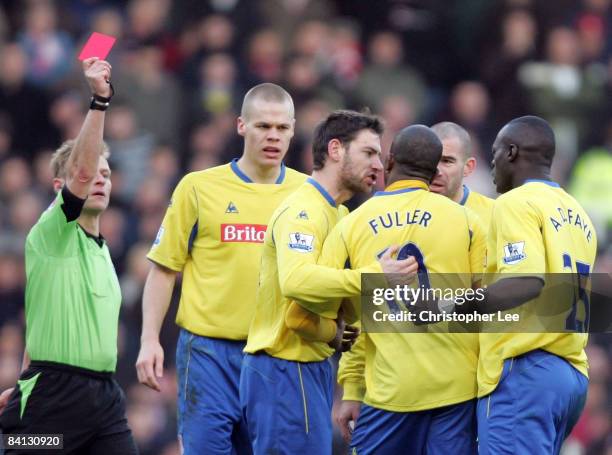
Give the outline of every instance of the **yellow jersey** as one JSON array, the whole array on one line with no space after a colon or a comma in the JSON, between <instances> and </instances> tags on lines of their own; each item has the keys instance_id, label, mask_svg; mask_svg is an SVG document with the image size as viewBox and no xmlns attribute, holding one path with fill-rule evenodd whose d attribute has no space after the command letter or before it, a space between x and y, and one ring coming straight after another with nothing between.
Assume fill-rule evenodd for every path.
<instances>
[{"instance_id":1,"label":"yellow jersey","mask_svg":"<svg viewBox=\"0 0 612 455\"><path fill-rule=\"evenodd\" d=\"M183 272L181 295L176 321L178 325L197 335L236 340L246 340L253 312L257 287L262 245L270 216L280 203L303 183L307 176L282 165L280 175L275 184L264 184L254 183L238 168L237 159L228 164L188 174L177 185L154 243L148 255L150 260L176 272Z\"/></svg>"},{"instance_id":2,"label":"yellow jersey","mask_svg":"<svg viewBox=\"0 0 612 455\"><path fill-rule=\"evenodd\" d=\"M594 264L597 247L596 235L591 220L575 199L553 182L540 180L528 180L525 184L502 195L495 201L492 222L488 236L487 259L487 278L493 274L506 274L541 277L546 283L539 297L510 311L519 314L522 323L534 328L537 324L535 306L547 304L542 299L549 289L546 274L576 273L585 286ZM480 333L480 355L478 371L479 396L484 396L492 392L496 387L502 372L504 360L538 349L544 350L564 358L583 374L587 375L588 362L584 349L587 341L586 324L584 320L585 301L576 302L576 313L568 315L567 323L580 331L580 325L586 333Z\"/></svg>"},{"instance_id":3,"label":"yellow jersey","mask_svg":"<svg viewBox=\"0 0 612 455\"><path fill-rule=\"evenodd\" d=\"M486 234L490 225L494 202L495 200L471 190L465 185L463 187L463 196L460 202L460 205L466 206L477 214L481 221Z\"/></svg>"},{"instance_id":4,"label":"yellow jersey","mask_svg":"<svg viewBox=\"0 0 612 455\"><path fill-rule=\"evenodd\" d=\"M377 193L351 214L341 220L326 241L320 263L339 267L348 259L352 267L359 267L370 262L391 245L401 245L398 257L402 258L404 250L417 259L423 281L435 274L454 274L457 288L467 289L481 279L485 250L485 235L478 217L470 210L441 195L429 192L426 183L405 179L390 185L385 191ZM341 358L339 381L345 388L345 399L361 400L370 406L394 412L411 412L454 404L474 398L477 390L476 375L478 356L478 334L452 333L442 330L435 324L424 329L424 333L363 333L352 350ZM318 306L309 304L307 308L315 312Z\"/></svg>"},{"instance_id":5,"label":"yellow jersey","mask_svg":"<svg viewBox=\"0 0 612 455\"><path fill-rule=\"evenodd\" d=\"M260 284L257 294L254 316L251 325L245 352L252 353L263 351L272 356L287 360L304 362L324 360L334 353L326 342L304 340L285 324L286 314L292 299L323 303L330 299L359 295L361 291L361 272L378 273L383 271L374 259L361 271L347 270L318 266L317 261L324 241L330 231L348 211L344 206L338 207L327 191L315 179L311 178L281 204L271 217L270 228L265 237L260 274ZM336 306L331 312L338 312Z\"/></svg>"}]
</instances>

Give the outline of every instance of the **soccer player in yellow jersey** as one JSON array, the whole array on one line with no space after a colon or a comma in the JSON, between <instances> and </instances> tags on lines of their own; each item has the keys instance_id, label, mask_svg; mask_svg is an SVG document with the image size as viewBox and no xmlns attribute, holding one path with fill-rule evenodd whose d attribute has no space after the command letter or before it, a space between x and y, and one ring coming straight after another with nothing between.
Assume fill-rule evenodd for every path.
<instances>
[{"instance_id":1,"label":"soccer player in yellow jersey","mask_svg":"<svg viewBox=\"0 0 612 455\"><path fill-rule=\"evenodd\" d=\"M243 454L251 451L239 404L238 388L244 346L255 305L262 244L270 216L278 204L305 182L306 176L284 166L283 160L294 132L294 107L290 95L278 85L267 83L252 88L245 96L237 126L238 133L245 138L242 157L224 165L186 175L176 187L156 239L148 256L153 264L145 285L143 299L143 324L140 353L136 364L139 381L159 391L158 379L162 376L164 353L159 341L159 332L168 309L177 274L183 273L181 296L176 322L181 327L176 356L179 394L178 401L178 433L185 454Z\"/></svg>"},{"instance_id":2,"label":"soccer player in yellow jersey","mask_svg":"<svg viewBox=\"0 0 612 455\"><path fill-rule=\"evenodd\" d=\"M333 382L331 365L328 359L335 351L324 341L305 341L285 324L291 299L307 299L324 303L330 298L360 295L362 272L407 272L416 270L415 260L398 261L386 254L379 265L375 256L359 271L316 266L324 238L346 211L340 204L358 192L370 191L375 184L377 172L382 171L380 138L382 127L380 120L371 115L350 111L335 111L317 126L313 142L314 171L311 178L280 205L271 218L265 238L255 312L250 329L240 383L240 398L255 454L331 454L332 440L331 410ZM337 307L330 310L336 319Z\"/></svg>"},{"instance_id":3,"label":"soccer player in yellow jersey","mask_svg":"<svg viewBox=\"0 0 612 455\"><path fill-rule=\"evenodd\" d=\"M555 136L547 122L535 115L513 119L499 133L493 145L494 180L499 193L504 193L495 201L492 225L488 235L487 273L502 274L499 280L488 286L485 300L475 304L480 312L512 311L522 317L531 318L541 309L555 303L544 298L551 283L551 274L571 273L576 275L576 293L569 296L568 313L558 333L481 333L478 375L478 422L479 454L558 454L563 441L573 428L584 406L587 390L587 358L584 350L587 340L589 293L589 274L594 266L597 244L592 222L578 202L550 179L550 169L555 151ZM537 327L537 320L521 321L525 327ZM520 275L505 278L503 274Z\"/></svg>"},{"instance_id":4,"label":"soccer player in yellow jersey","mask_svg":"<svg viewBox=\"0 0 612 455\"><path fill-rule=\"evenodd\" d=\"M475 407L478 348L478 335L445 333L434 328L427 333L362 333L359 342L361 361L341 363L340 380L345 389L345 399L363 402L352 440L353 454L392 454L399 453L422 454L470 454L476 451ZM452 287L464 289L479 285L484 258L485 236L478 215L446 198L429 191L442 151L442 145L435 133L425 126L416 125L401 130L394 140L386 166L387 187L339 222L326 240L320 262L338 267L348 260L352 267L361 267L393 244L402 244L398 257L414 256L419 264L419 285L427 289L434 274L444 273L453 274ZM299 302L310 310L322 314L328 313L326 306L305 302Z\"/></svg>"},{"instance_id":5,"label":"soccer player in yellow jersey","mask_svg":"<svg viewBox=\"0 0 612 455\"><path fill-rule=\"evenodd\" d=\"M471 174L477 166L476 158L472 156L471 147L471 140L468 132L460 126L451 122L441 122L430 127L441 140L443 145L442 156L438 165L438 172L430 187L431 191L446 196L454 201L471 209L480 217L486 232L490 222L494 201L490 198L471 190L463 183L463 179Z\"/></svg>"},{"instance_id":6,"label":"soccer player in yellow jersey","mask_svg":"<svg viewBox=\"0 0 612 455\"><path fill-rule=\"evenodd\" d=\"M456 202L473 210L481 220L485 234L488 231L494 200L471 190L463 183L463 179L473 172L477 164L471 152L471 140L468 132L460 126L451 122L441 122L430 127L441 141L443 146L442 155L437 167L437 173L430 187L430 191L447 197ZM345 391L344 398L337 410L335 417L346 441L350 440L349 421L355 422L359 413L361 405L360 399L363 395L361 380L356 388L349 385ZM363 340L360 339L350 352L342 356L342 382L346 379L345 373L350 373L359 363L363 363Z\"/></svg>"},{"instance_id":7,"label":"soccer player in yellow jersey","mask_svg":"<svg viewBox=\"0 0 612 455\"><path fill-rule=\"evenodd\" d=\"M361 361L349 363L349 371L340 372L341 380L350 399L364 402L353 439L353 451L360 454L429 453L474 453L476 436L475 420L476 374L478 351L478 334L452 334L431 332L427 334L389 333L365 333L360 337ZM339 222L327 237L319 263L340 268L346 263L355 268L362 267L384 252L391 244L402 244L397 258L415 257L419 267L419 285L428 287L431 273L456 273L456 287L471 288L480 280L484 258L485 239L480 220L472 211L428 190L442 152L442 144L433 131L424 126L416 125L404 129L395 137L386 166L388 187ZM329 302L323 304L302 299L300 305L327 318L333 317ZM440 374L439 365L444 365L445 374Z\"/></svg>"}]
</instances>

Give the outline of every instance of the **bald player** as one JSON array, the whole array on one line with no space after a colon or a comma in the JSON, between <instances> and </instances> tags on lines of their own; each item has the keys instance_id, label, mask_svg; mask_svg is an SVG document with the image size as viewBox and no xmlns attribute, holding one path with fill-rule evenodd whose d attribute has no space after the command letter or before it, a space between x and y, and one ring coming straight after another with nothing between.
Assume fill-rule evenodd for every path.
<instances>
[{"instance_id":1,"label":"bald player","mask_svg":"<svg viewBox=\"0 0 612 455\"><path fill-rule=\"evenodd\" d=\"M487 274L499 274L498 279L487 287L484 301L475 304L477 311L490 313L510 310L519 316L524 327L538 327L537 313L555 302L543 297L551 288L551 274L571 273L575 276L576 290L568 295L568 314L562 314L558 333L481 333L478 375L478 404L477 409L479 448L480 454L558 454L564 440L571 431L584 407L588 385L587 358L584 348L587 342L590 274L594 266L597 244L592 222L578 202L551 179L550 170L555 152L555 136L549 124L539 117L525 116L513 120L501 129L493 145L494 184L501 195L495 202L487 249Z\"/></svg>"},{"instance_id":2,"label":"bald player","mask_svg":"<svg viewBox=\"0 0 612 455\"><path fill-rule=\"evenodd\" d=\"M145 285L143 297L143 324L140 353L136 364L139 381L156 390L160 390L159 379L163 373L164 352L159 340L160 329L168 309L177 274L183 272L181 295L176 322L181 327L176 356L178 383L178 432L184 454L237 454L252 453L240 407L238 389L244 347L255 306L262 244L270 217L278 204L305 182L307 176L285 167L283 161L294 133L294 107L290 95L276 84L264 83L249 90L244 99L240 116L237 120L237 132L245 138L242 156L224 165L186 175L177 186L155 241L148 255L153 264Z\"/></svg>"},{"instance_id":3,"label":"bald player","mask_svg":"<svg viewBox=\"0 0 612 455\"><path fill-rule=\"evenodd\" d=\"M457 334L433 327L425 333L404 333L397 329L388 333L364 332L351 351L343 355L338 376L344 388L344 398L355 411L351 418L357 422L351 442L353 453L364 454L471 454L476 453L475 401L478 352L478 334ZM320 260L320 264L341 267L346 263L355 268L363 267L393 244L401 245L397 259L413 256L417 261L419 286L425 288L442 273L451 278L448 288L465 289L479 286L484 261L485 235L478 217L474 212L430 191L429 185L435 176L443 145L434 132L425 126L415 125L402 129L395 138L385 167L387 187L339 222L326 239ZM403 303L393 301L382 307L386 313L410 310ZM299 301L310 311L324 315L328 308L324 305ZM350 437L347 419L338 420L346 440Z\"/></svg>"},{"instance_id":4,"label":"bald player","mask_svg":"<svg viewBox=\"0 0 612 455\"><path fill-rule=\"evenodd\" d=\"M463 182L464 178L469 176L475 169L477 165L476 159L472 154L471 140L468 132L460 126L451 122L440 122L431 127L442 142L443 146L442 156L438 165L438 171L430 187L431 191L445 196L460 204L466 206L476 212L485 227L485 233L490 223L493 206L493 200L468 188Z\"/></svg>"}]
</instances>

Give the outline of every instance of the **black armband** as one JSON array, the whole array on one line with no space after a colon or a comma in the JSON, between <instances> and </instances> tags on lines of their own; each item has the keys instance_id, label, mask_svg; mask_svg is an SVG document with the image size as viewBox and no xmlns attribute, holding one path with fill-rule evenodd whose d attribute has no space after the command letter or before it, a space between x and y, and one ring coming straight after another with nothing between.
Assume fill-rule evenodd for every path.
<instances>
[{"instance_id":1,"label":"black armband","mask_svg":"<svg viewBox=\"0 0 612 455\"><path fill-rule=\"evenodd\" d=\"M71 222L77 219L80 215L86 200L87 199L82 199L71 193L66 184L62 189L62 194L63 202L61 206L62 210L66 216L67 222Z\"/></svg>"}]
</instances>

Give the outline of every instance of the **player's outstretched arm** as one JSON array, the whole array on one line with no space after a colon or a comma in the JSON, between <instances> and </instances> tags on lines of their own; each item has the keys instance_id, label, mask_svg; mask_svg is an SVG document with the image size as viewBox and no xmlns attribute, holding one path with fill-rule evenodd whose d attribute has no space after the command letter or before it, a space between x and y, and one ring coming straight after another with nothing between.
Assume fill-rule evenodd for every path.
<instances>
[{"instance_id":1,"label":"player's outstretched arm","mask_svg":"<svg viewBox=\"0 0 612 455\"><path fill-rule=\"evenodd\" d=\"M418 266L415 259L411 257L401 260L392 257L400 247L391 247L379 260L358 269L343 268L349 256L342 233L346 223L342 219L325 238L320 257L316 257L314 245L309 253L295 252L289 244L277 248L277 257L281 292L285 297L299 301L299 304L308 310L330 319L335 319L341 298L360 296L361 290L361 274L366 273L382 273L405 277L414 277ZM291 233L299 231L300 227L293 218L286 219L275 225L274 237L278 239L290 238Z\"/></svg>"},{"instance_id":2,"label":"player's outstretched arm","mask_svg":"<svg viewBox=\"0 0 612 455\"><path fill-rule=\"evenodd\" d=\"M508 278L500 280L488 286L484 291L484 300L474 303L475 310L481 313L495 313L499 311L506 311L517 307L539 296L544 286L544 281L538 277L518 277L514 278Z\"/></svg>"},{"instance_id":3,"label":"player's outstretched arm","mask_svg":"<svg viewBox=\"0 0 612 455\"><path fill-rule=\"evenodd\" d=\"M155 390L160 391L158 379L163 376L164 351L159 341L159 336L163 322L169 307L176 278L176 272L154 263L148 275L143 292L143 325L141 337L141 346L136 365L137 373L139 382Z\"/></svg>"},{"instance_id":4,"label":"player's outstretched arm","mask_svg":"<svg viewBox=\"0 0 612 455\"><path fill-rule=\"evenodd\" d=\"M288 328L294 331L302 338L309 341L319 341L328 343L332 341L336 335L337 327L335 320L323 317L304 308L295 301L290 301L285 317L285 322Z\"/></svg>"},{"instance_id":5,"label":"player's outstretched arm","mask_svg":"<svg viewBox=\"0 0 612 455\"><path fill-rule=\"evenodd\" d=\"M349 350L359 334L359 329L351 325L345 325L343 330L339 333L339 328L338 319L335 320L321 316L304 308L296 301L290 301L285 318L285 322L288 328L292 330L305 340L312 341L326 342L336 349L341 348L342 352ZM352 305L349 299L344 299L338 313L338 317L342 316L343 322L354 323L357 319L351 313L347 319L347 311L352 310Z\"/></svg>"},{"instance_id":6,"label":"player's outstretched arm","mask_svg":"<svg viewBox=\"0 0 612 455\"><path fill-rule=\"evenodd\" d=\"M66 183L71 193L82 199L86 199L97 172L99 159L102 149L105 111L90 109L81 128L68 162L68 168L73 178ZM92 57L82 62L83 71L92 94L109 99L113 93L109 82L111 75L111 65L107 62L96 57Z\"/></svg>"}]
</instances>

